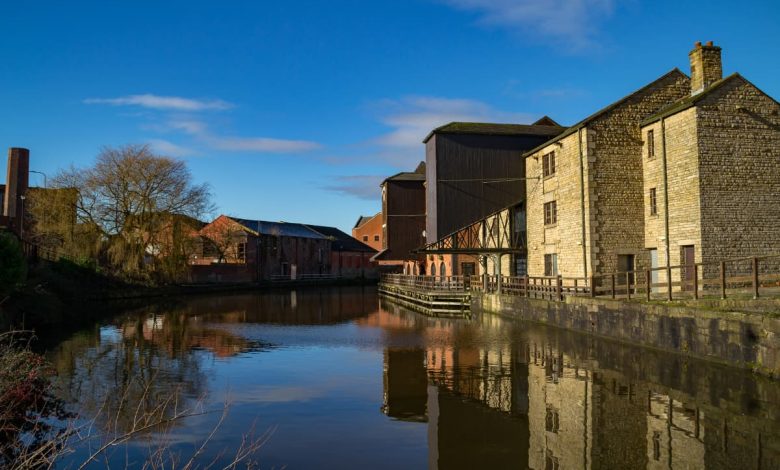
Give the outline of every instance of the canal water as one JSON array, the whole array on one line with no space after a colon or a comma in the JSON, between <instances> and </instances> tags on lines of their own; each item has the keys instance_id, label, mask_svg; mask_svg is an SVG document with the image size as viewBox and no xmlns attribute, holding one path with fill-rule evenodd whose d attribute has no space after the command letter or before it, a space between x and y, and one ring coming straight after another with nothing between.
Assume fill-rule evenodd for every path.
<instances>
[{"instance_id":1,"label":"canal water","mask_svg":"<svg viewBox=\"0 0 780 470\"><path fill-rule=\"evenodd\" d=\"M161 444L185 462L217 426L217 431L199 455L198 462L228 463L246 434L269 435L255 457L263 468L414 468L653 469L712 468L767 469L780 467L780 383L729 367L570 332L485 315L472 318L428 318L378 298L375 289L356 287L194 297L122 312L59 340L43 338L49 358L57 368L59 393L93 430L109 429L120 434L144 426L140 415L169 418L184 409L198 413L134 435L127 444L112 446L106 457L112 467L141 466L142 459ZM90 453L84 443L60 465L83 461ZM106 459L91 465L103 469Z\"/></svg>"}]
</instances>

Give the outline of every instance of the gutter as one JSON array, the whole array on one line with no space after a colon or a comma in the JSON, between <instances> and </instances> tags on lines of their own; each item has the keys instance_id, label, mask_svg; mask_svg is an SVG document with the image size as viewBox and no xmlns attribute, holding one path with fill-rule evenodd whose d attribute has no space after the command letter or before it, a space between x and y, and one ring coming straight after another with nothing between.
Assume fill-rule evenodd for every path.
<instances>
[{"instance_id":1,"label":"gutter","mask_svg":"<svg viewBox=\"0 0 780 470\"><path fill-rule=\"evenodd\" d=\"M585 194L584 181L584 156L582 142L582 133L581 128L577 130L578 136L579 161L580 167L580 188L582 227L582 249L584 278L588 278L587 254L586 239L586 226L585 205L584 198Z\"/></svg>"}]
</instances>

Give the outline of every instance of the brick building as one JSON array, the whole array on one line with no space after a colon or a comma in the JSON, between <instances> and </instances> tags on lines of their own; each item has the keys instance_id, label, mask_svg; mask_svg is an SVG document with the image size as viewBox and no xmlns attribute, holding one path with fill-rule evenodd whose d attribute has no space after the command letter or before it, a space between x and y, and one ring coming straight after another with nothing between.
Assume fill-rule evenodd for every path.
<instances>
[{"instance_id":1,"label":"brick building","mask_svg":"<svg viewBox=\"0 0 780 470\"><path fill-rule=\"evenodd\" d=\"M380 212L372 216L360 216L352 230L352 237L378 251L382 250L383 243L382 236L382 213Z\"/></svg>"},{"instance_id":2,"label":"brick building","mask_svg":"<svg viewBox=\"0 0 780 470\"><path fill-rule=\"evenodd\" d=\"M243 219L221 215L200 230L201 248L198 255L192 260L193 268L193 281L221 281L244 282L278 279L298 279L307 275L321 275L330 273L331 241L324 235L302 224Z\"/></svg>"},{"instance_id":3,"label":"brick building","mask_svg":"<svg viewBox=\"0 0 780 470\"><path fill-rule=\"evenodd\" d=\"M0 185L0 195L2 198L2 209L0 212L0 227L5 227L22 236L22 226L21 222L25 217L25 199L29 184L29 150L22 148L9 148L8 153L8 159L5 185Z\"/></svg>"},{"instance_id":4,"label":"brick building","mask_svg":"<svg viewBox=\"0 0 780 470\"><path fill-rule=\"evenodd\" d=\"M722 78L721 48L710 44L697 43L689 55L691 67L691 86L687 96L642 121L644 197L644 247L649 252L652 265L659 266L715 262L730 258L780 253L780 104L737 73ZM704 276L715 277L719 269L717 265L704 266ZM672 281L679 281L680 271L674 271ZM657 277L665 282L665 272L661 271ZM692 270L683 274L691 282Z\"/></svg>"},{"instance_id":5,"label":"brick building","mask_svg":"<svg viewBox=\"0 0 780 470\"><path fill-rule=\"evenodd\" d=\"M359 278L374 279L378 278L377 265L370 260L378 251L338 229L333 227L313 225L305 225L309 228L327 237L331 242L329 273L333 276L344 278Z\"/></svg>"},{"instance_id":6,"label":"brick building","mask_svg":"<svg viewBox=\"0 0 780 470\"><path fill-rule=\"evenodd\" d=\"M426 205L425 200L425 163L421 162L414 172L402 172L387 178L381 183L382 195L382 251L373 257L373 261L389 266L394 266L397 271L409 274L425 274L425 257L414 252L425 244Z\"/></svg>"},{"instance_id":7,"label":"brick building","mask_svg":"<svg viewBox=\"0 0 780 470\"><path fill-rule=\"evenodd\" d=\"M251 220L221 215L198 231L199 243L196 256L191 260L193 281L255 282L268 280L313 278L318 277L377 278L376 266L370 261L377 251L335 228L295 223Z\"/></svg>"}]
</instances>

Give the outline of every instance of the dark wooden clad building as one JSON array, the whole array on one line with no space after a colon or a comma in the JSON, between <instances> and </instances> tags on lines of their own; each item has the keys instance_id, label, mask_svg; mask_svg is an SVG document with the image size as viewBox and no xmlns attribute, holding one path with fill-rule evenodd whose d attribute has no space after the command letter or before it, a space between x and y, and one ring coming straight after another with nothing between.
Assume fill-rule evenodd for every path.
<instances>
[{"instance_id":1,"label":"dark wooden clad building","mask_svg":"<svg viewBox=\"0 0 780 470\"><path fill-rule=\"evenodd\" d=\"M498 210L525 199L525 163L521 154L562 133L565 129L546 116L530 125L453 122L433 130L423 141L426 145L426 201L427 209L426 236L428 243L432 243L445 236Z\"/></svg>"},{"instance_id":2,"label":"dark wooden clad building","mask_svg":"<svg viewBox=\"0 0 780 470\"><path fill-rule=\"evenodd\" d=\"M421 162L414 172L405 172L399 173L384 180L382 184L383 250L374 257L374 261L397 261L399 265L404 265L408 274L420 274L419 266L424 257L412 252L425 244L424 234L426 217L425 182L425 163Z\"/></svg>"}]
</instances>

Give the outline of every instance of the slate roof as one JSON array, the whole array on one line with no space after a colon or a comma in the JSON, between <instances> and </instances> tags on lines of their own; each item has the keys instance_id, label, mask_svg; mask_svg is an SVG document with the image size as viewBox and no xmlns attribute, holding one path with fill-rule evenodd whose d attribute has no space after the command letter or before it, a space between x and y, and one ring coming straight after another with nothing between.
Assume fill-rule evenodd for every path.
<instances>
[{"instance_id":1,"label":"slate roof","mask_svg":"<svg viewBox=\"0 0 780 470\"><path fill-rule=\"evenodd\" d=\"M566 127L561 127L545 116L532 125L520 124L483 123L473 122L452 122L434 129L427 135L423 141L424 144L435 134L463 134L496 135L512 136L529 135L554 136L564 131ZM555 123L553 125L546 124L549 122Z\"/></svg>"},{"instance_id":2,"label":"slate roof","mask_svg":"<svg viewBox=\"0 0 780 470\"><path fill-rule=\"evenodd\" d=\"M657 83L674 75L678 75L687 78L687 75L677 68L675 68L642 87L592 114L576 124L570 127L552 139L524 153L526 157L576 132L585 127L594 120L613 110L635 96L647 90Z\"/></svg>"},{"instance_id":3,"label":"slate roof","mask_svg":"<svg viewBox=\"0 0 780 470\"><path fill-rule=\"evenodd\" d=\"M376 250L352 237L339 229L332 227L313 225L305 225L309 228L321 234L332 241L331 251L342 251L376 253Z\"/></svg>"},{"instance_id":4,"label":"slate roof","mask_svg":"<svg viewBox=\"0 0 780 470\"><path fill-rule=\"evenodd\" d=\"M425 181L425 168L426 170L425 162L420 162L414 172L401 172L387 178L380 184L380 186L385 184L388 181Z\"/></svg>"},{"instance_id":5,"label":"slate roof","mask_svg":"<svg viewBox=\"0 0 780 470\"><path fill-rule=\"evenodd\" d=\"M244 219L233 217L228 217L243 226L253 233L258 233L266 235L271 235L303 238L322 239L326 239L327 237L303 224L283 222L274 222L255 220Z\"/></svg>"}]
</instances>

